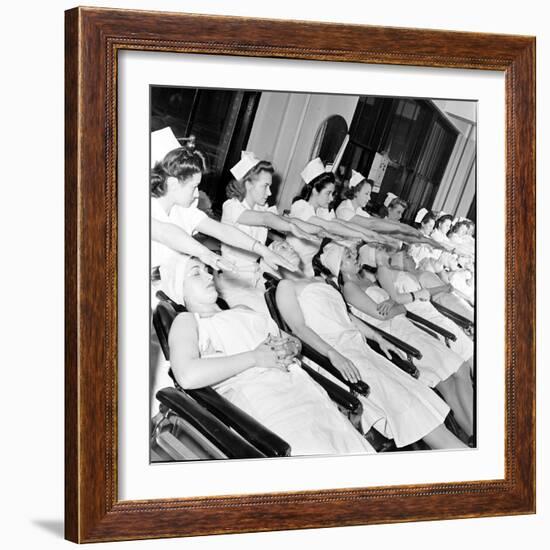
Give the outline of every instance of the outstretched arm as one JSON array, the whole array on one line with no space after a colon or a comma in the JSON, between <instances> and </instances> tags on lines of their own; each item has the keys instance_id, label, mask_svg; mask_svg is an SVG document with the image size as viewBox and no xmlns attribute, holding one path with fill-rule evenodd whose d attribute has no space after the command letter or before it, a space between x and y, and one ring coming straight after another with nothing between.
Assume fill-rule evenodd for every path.
<instances>
[{"instance_id":1,"label":"outstretched arm","mask_svg":"<svg viewBox=\"0 0 550 550\"><path fill-rule=\"evenodd\" d=\"M308 232L303 231L298 225L289 219L286 219L272 212L268 211L265 212L252 210L246 210L241 213L237 220L238 223L245 225L267 227L283 233L290 233L299 238L309 240L318 241L318 239L314 237Z\"/></svg>"},{"instance_id":2,"label":"outstretched arm","mask_svg":"<svg viewBox=\"0 0 550 550\"><path fill-rule=\"evenodd\" d=\"M206 264L216 269L222 269L231 271L234 269L234 265L208 249L207 247L200 243L181 228L175 224L162 222L152 218L151 223L151 236L152 240L160 243L178 252L197 257Z\"/></svg>"},{"instance_id":3,"label":"outstretched arm","mask_svg":"<svg viewBox=\"0 0 550 550\"><path fill-rule=\"evenodd\" d=\"M229 245L256 253L264 259L269 265L275 269L280 266L292 272L297 269L285 259L269 249L263 244L241 231L236 227L232 225L219 222L208 217L204 217L200 222L197 227L199 231L215 238Z\"/></svg>"}]
</instances>

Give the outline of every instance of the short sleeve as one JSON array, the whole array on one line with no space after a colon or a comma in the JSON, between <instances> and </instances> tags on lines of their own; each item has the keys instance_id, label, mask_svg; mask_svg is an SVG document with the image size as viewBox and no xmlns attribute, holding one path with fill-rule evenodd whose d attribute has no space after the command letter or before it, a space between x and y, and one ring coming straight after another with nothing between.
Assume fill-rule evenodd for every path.
<instances>
[{"instance_id":1,"label":"short sleeve","mask_svg":"<svg viewBox=\"0 0 550 550\"><path fill-rule=\"evenodd\" d=\"M237 198L232 198L225 201L222 208L222 215L221 222L224 223L233 225L237 224L237 221L246 208Z\"/></svg>"},{"instance_id":2,"label":"short sleeve","mask_svg":"<svg viewBox=\"0 0 550 550\"><path fill-rule=\"evenodd\" d=\"M336 210L336 216L337 218L342 220L347 221L351 220L355 215L355 211L348 205L350 204L341 203Z\"/></svg>"},{"instance_id":3,"label":"short sleeve","mask_svg":"<svg viewBox=\"0 0 550 550\"><path fill-rule=\"evenodd\" d=\"M292 204L290 212L290 216L300 219L304 221L308 221L311 217L315 216L315 211L313 207L305 200L301 199Z\"/></svg>"},{"instance_id":4,"label":"short sleeve","mask_svg":"<svg viewBox=\"0 0 550 550\"><path fill-rule=\"evenodd\" d=\"M169 217L170 221L180 227L190 235L193 235L197 232L197 228L201 221L207 217L206 213L195 207L185 208L177 205L172 208Z\"/></svg>"},{"instance_id":5,"label":"short sleeve","mask_svg":"<svg viewBox=\"0 0 550 550\"><path fill-rule=\"evenodd\" d=\"M151 199L151 218L157 220L161 222L166 222L169 220L168 216L162 207L157 199Z\"/></svg>"},{"instance_id":6,"label":"short sleeve","mask_svg":"<svg viewBox=\"0 0 550 550\"><path fill-rule=\"evenodd\" d=\"M330 210L326 208L318 208L316 212L316 214L318 217L327 221L330 221L335 219L335 214L334 210Z\"/></svg>"}]
</instances>

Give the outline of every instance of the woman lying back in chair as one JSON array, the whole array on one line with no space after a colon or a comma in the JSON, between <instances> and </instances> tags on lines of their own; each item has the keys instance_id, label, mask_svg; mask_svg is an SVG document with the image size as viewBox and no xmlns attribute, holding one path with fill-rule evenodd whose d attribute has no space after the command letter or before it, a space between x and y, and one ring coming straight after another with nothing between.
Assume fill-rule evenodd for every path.
<instances>
[{"instance_id":1,"label":"woman lying back in chair","mask_svg":"<svg viewBox=\"0 0 550 550\"><path fill-rule=\"evenodd\" d=\"M430 301L437 301L450 309L451 301L453 296L451 286L442 282L438 284L432 282L433 273L417 270L414 262L404 251L393 253L366 245L360 251L362 262L375 270L377 279L380 285L388 294L393 301L404 306L407 310L417 314L457 335L456 341L451 343L451 349L460 356L472 366L474 349L472 340L452 321L438 311Z\"/></svg>"},{"instance_id":2,"label":"woman lying back in chair","mask_svg":"<svg viewBox=\"0 0 550 550\"><path fill-rule=\"evenodd\" d=\"M185 305L188 312L179 314L174 321L169 334L170 362L175 379L186 390L212 385L223 396L291 444L292 455L364 453L375 451L366 440L338 410L323 389L314 382L300 367L274 322L267 316L244 307L221 311L217 304L218 295L211 275L200 260L186 256L182 257L162 269L165 292L175 301Z\"/></svg>"},{"instance_id":3,"label":"woman lying back in chair","mask_svg":"<svg viewBox=\"0 0 550 550\"><path fill-rule=\"evenodd\" d=\"M397 352L396 348L387 344L378 334L359 319L349 314L341 294L321 277L309 278L281 269L284 280L278 284L276 296L277 305L280 313L295 335L327 357L344 376L352 381L363 380L370 385L369 399L363 399L363 430L368 431L372 426L386 437L394 439L397 447L403 447L422 439L432 448L459 448L467 446L451 433L443 424L450 409L430 388L404 372L388 360L376 353L366 344L365 337L376 341L389 358L389 350ZM299 258L288 243L273 243L273 248L290 262L299 262Z\"/></svg>"},{"instance_id":4,"label":"woman lying back in chair","mask_svg":"<svg viewBox=\"0 0 550 550\"><path fill-rule=\"evenodd\" d=\"M344 298L351 307L352 313L372 326L375 326L417 348L423 356L414 362L420 373L419 380L430 387L436 388L451 407L459 424L469 437L473 432L473 388L470 376L470 364L450 349L440 340L414 325L406 316L405 307L390 300L388 293L374 282L374 276L362 272L358 259L357 249L344 247L333 243L326 246L325 263L332 276L341 280ZM385 304L379 312L378 304Z\"/></svg>"}]
</instances>

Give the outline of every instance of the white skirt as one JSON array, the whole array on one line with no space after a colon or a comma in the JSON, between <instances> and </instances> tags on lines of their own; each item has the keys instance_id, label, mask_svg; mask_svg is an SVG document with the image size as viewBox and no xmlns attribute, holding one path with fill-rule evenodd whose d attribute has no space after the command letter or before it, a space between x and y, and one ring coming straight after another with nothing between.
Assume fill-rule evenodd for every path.
<instances>
[{"instance_id":1,"label":"white skirt","mask_svg":"<svg viewBox=\"0 0 550 550\"><path fill-rule=\"evenodd\" d=\"M219 384L216 388L218 392L285 440L291 447L291 455L340 454L371 453L375 451L367 441L340 412L323 389L308 376L297 363L289 366L289 372L272 369L252 368Z\"/></svg>"},{"instance_id":2,"label":"white skirt","mask_svg":"<svg viewBox=\"0 0 550 550\"><path fill-rule=\"evenodd\" d=\"M362 419L364 432L373 427L387 437L394 439L397 447L403 447L421 439L443 423L450 410L447 404L425 385L404 372L388 360L374 352L364 341L361 334L356 331L347 331L340 334L336 341L329 342L340 353L355 364L361 373L363 379L370 387L370 395L362 399L364 411Z\"/></svg>"}]
</instances>

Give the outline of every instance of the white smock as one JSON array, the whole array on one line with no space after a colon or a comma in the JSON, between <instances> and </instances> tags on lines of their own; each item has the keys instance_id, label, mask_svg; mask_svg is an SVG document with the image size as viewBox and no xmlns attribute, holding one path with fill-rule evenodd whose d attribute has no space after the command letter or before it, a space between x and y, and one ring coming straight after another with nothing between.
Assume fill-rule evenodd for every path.
<instances>
[{"instance_id":1,"label":"white smock","mask_svg":"<svg viewBox=\"0 0 550 550\"><path fill-rule=\"evenodd\" d=\"M312 259L318 251L320 245L297 237L293 235L288 235L286 239L300 257L301 263L301 267L305 275L312 278L314 274L312 264ZM306 222L313 217L318 217L330 222L335 219L335 213L325 208L318 208L317 210L307 201L300 199L292 204L290 212L290 217L299 219Z\"/></svg>"},{"instance_id":2,"label":"white smock","mask_svg":"<svg viewBox=\"0 0 550 550\"><path fill-rule=\"evenodd\" d=\"M376 452L366 440L339 411L322 387L315 383L296 362L290 366L288 372L273 368L250 368L213 386L223 396L289 443L292 455L333 454L351 454ZM253 350L271 334L279 334L278 328L270 318L259 313L245 308L237 308L220 312L210 317L195 316L198 328L200 356L233 355Z\"/></svg>"},{"instance_id":3,"label":"white smock","mask_svg":"<svg viewBox=\"0 0 550 550\"><path fill-rule=\"evenodd\" d=\"M363 208L359 207L355 208L351 199L347 199L342 201L336 209L335 213L337 218L342 220L347 221L351 220L356 215L364 217L371 217Z\"/></svg>"},{"instance_id":4,"label":"white smock","mask_svg":"<svg viewBox=\"0 0 550 550\"><path fill-rule=\"evenodd\" d=\"M216 285L221 296L232 307L239 305L245 305L257 311L268 313L264 297L265 288L263 276L258 260L260 256L255 253L222 243L221 252L223 258L235 264L236 272L224 272L216 275ZM271 207L256 205L252 209L245 200L241 201L235 198L224 201L221 222L234 226L262 244L266 242L268 230L265 226L254 226L242 224L237 221L243 212L248 210L277 212L275 207Z\"/></svg>"},{"instance_id":5,"label":"white smock","mask_svg":"<svg viewBox=\"0 0 550 550\"><path fill-rule=\"evenodd\" d=\"M388 360L375 352L368 346L363 336L356 328L347 313L345 303L336 289L325 283L310 283L299 293L298 299L306 325L357 367L363 380L370 386L370 395L366 398L362 398L363 408L363 428L366 432L372 427L387 437L394 439L397 447L405 446L421 439L443 423L450 409L432 390L397 367Z\"/></svg>"},{"instance_id":6,"label":"white smock","mask_svg":"<svg viewBox=\"0 0 550 550\"><path fill-rule=\"evenodd\" d=\"M354 315L396 337L418 349L423 356L419 359L414 359L414 363L419 372L418 380L430 387L434 387L454 374L464 362L462 358L447 347L438 339L433 337L415 325L403 314L397 315L390 319L381 320L371 316L351 305L351 310ZM365 289L365 293L376 305L389 299L388 293L379 286L373 285Z\"/></svg>"},{"instance_id":7,"label":"white smock","mask_svg":"<svg viewBox=\"0 0 550 550\"><path fill-rule=\"evenodd\" d=\"M208 217L205 212L197 208L196 203L189 207L183 207L175 204L170 211L169 216L169 221L180 227L187 233L192 236L198 232L198 226L204 219Z\"/></svg>"},{"instance_id":8,"label":"white smock","mask_svg":"<svg viewBox=\"0 0 550 550\"><path fill-rule=\"evenodd\" d=\"M439 312L429 301L417 300L404 305L406 309L443 328L455 334L457 340L449 342L450 348L465 361L470 360L473 356L473 343L460 328L452 321ZM395 290L400 293L408 293L418 291L422 288L417 278L412 274L405 271L393 270L389 270L392 277Z\"/></svg>"}]
</instances>

